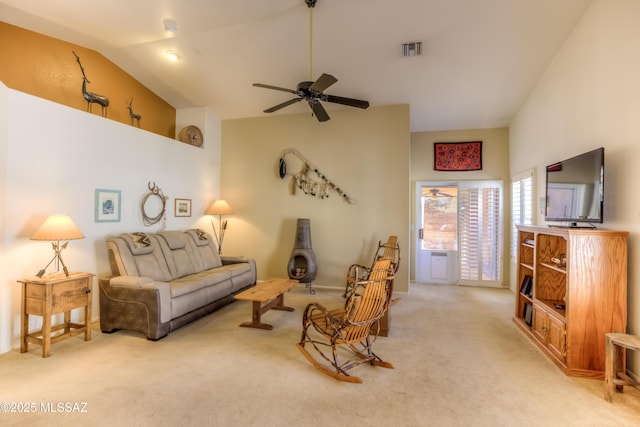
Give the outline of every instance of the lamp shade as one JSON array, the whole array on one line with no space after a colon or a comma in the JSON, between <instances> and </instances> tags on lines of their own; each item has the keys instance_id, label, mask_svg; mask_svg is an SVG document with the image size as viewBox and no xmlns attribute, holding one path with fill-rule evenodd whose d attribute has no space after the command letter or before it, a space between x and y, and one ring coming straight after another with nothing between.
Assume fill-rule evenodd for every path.
<instances>
[{"instance_id":1,"label":"lamp shade","mask_svg":"<svg viewBox=\"0 0 640 427\"><path fill-rule=\"evenodd\" d=\"M44 240L49 241L70 240L81 239L85 237L73 222L69 216L65 215L53 215L48 218L36 232L31 236L31 240Z\"/></svg>"},{"instance_id":2,"label":"lamp shade","mask_svg":"<svg viewBox=\"0 0 640 427\"><path fill-rule=\"evenodd\" d=\"M221 200L216 200L209 205L206 210L204 215L225 215L234 213L232 209L229 205L227 201L220 199Z\"/></svg>"}]
</instances>

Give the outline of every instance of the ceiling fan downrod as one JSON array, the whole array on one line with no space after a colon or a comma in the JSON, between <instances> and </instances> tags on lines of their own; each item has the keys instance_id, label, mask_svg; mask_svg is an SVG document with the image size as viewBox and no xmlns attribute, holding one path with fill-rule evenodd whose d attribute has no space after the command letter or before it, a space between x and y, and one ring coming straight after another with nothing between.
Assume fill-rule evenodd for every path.
<instances>
[{"instance_id":1,"label":"ceiling fan downrod","mask_svg":"<svg viewBox=\"0 0 640 427\"><path fill-rule=\"evenodd\" d=\"M330 118L321 102L327 102L365 109L369 107L368 101L361 100L326 94L323 91L338 81L336 78L329 74L323 73L315 82L313 78L312 55L312 37L313 31L312 26L313 18L312 11L316 4L317 0L305 0L310 12L309 17L310 22L309 25L309 80L298 83L295 89L291 89L259 83L254 83L253 86L269 89L288 92L297 96L263 111L266 113L271 113L298 102L302 101L306 101L311 109L314 116L321 122L329 120Z\"/></svg>"},{"instance_id":2,"label":"ceiling fan downrod","mask_svg":"<svg viewBox=\"0 0 640 427\"><path fill-rule=\"evenodd\" d=\"M312 58L313 46L313 9L315 6L317 0L305 0L306 3L309 9L309 81L313 81L313 62Z\"/></svg>"}]
</instances>

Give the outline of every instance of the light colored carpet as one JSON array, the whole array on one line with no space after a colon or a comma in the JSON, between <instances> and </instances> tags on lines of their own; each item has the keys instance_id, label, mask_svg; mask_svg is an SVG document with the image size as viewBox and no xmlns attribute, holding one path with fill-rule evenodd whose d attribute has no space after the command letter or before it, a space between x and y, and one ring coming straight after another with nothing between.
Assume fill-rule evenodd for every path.
<instances>
[{"instance_id":1,"label":"light colored carpet","mask_svg":"<svg viewBox=\"0 0 640 427\"><path fill-rule=\"evenodd\" d=\"M285 295L285 303L296 308L295 312L269 311L262 320L275 326L272 331L237 327L250 318L250 303L238 301L153 343L139 334L123 331L104 335L95 326L93 340L85 343L79 336L53 345L51 358L41 359L41 348L33 344L27 354L14 351L0 356L0 402L36 403L37 413L0 414L1 425L40 426L60 425L107 426L533 426L636 426L640 424L640 392L628 387L610 403L603 400L603 382L566 377L523 336L511 322L514 296L511 291L438 285L412 284L411 292L392 308L391 336L379 338L375 345L376 353L396 366L393 370L365 365L353 368L364 384L343 383L322 374L309 364L294 346L300 337L302 312L307 303L315 300L333 309L343 304L339 291L320 289L313 296L300 286ZM57 402L86 403L86 413L42 413L41 404L56 406Z\"/></svg>"}]
</instances>

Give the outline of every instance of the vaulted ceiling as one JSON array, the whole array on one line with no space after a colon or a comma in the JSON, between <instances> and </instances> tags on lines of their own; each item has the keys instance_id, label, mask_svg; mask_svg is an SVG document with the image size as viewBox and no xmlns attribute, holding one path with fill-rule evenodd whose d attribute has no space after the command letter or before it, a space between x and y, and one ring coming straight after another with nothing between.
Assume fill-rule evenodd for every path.
<instances>
[{"instance_id":1,"label":"vaulted ceiling","mask_svg":"<svg viewBox=\"0 0 640 427\"><path fill-rule=\"evenodd\" d=\"M261 116L263 110L291 98L291 94L251 86L256 82L288 88L310 78L316 79L323 73L331 74L339 80L325 91L330 94L367 100L373 105L410 104L412 131L466 129L508 126L514 115L588 6L591 0L319 0L312 11L302 0L4 0L0 4L0 19L5 22L99 51L176 108L207 106L221 119ZM402 43L422 42L422 55L402 57ZM273 114L310 112L306 103L296 103ZM166 31L163 22L168 19L176 23L177 31L172 34ZM176 62L168 61L165 52L169 50L177 52L181 58ZM327 110L349 107L325 103Z\"/></svg>"}]
</instances>

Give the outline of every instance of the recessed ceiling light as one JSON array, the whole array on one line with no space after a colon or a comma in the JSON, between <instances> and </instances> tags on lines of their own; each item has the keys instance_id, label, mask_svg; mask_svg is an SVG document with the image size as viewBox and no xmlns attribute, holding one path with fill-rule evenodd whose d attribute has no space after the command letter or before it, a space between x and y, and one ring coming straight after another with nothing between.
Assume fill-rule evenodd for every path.
<instances>
[{"instance_id":1,"label":"recessed ceiling light","mask_svg":"<svg viewBox=\"0 0 640 427\"><path fill-rule=\"evenodd\" d=\"M166 56L170 61L175 62L179 61L181 58L178 52L174 50L166 50L165 53Z\"/></svg>"}]
</instances>

